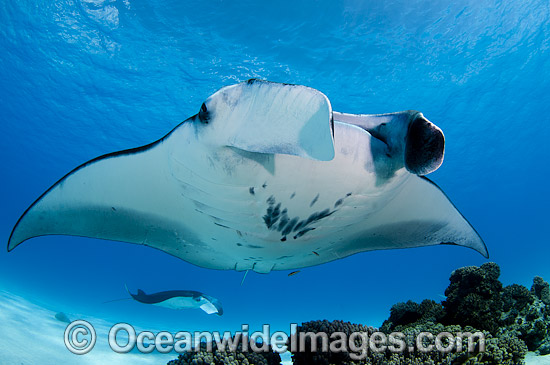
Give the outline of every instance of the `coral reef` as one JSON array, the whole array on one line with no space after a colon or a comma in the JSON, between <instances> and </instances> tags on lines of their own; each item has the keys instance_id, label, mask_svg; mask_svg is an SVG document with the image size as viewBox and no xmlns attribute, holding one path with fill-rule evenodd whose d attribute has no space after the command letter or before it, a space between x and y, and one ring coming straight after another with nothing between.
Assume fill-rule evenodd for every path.
<instances>
[{"instance_id":1,"label":"coral reef","mask_svg":"<svg viewBox=\"0 0 550 365\"><path fill-rule=\"evenodd\" d=\"M398 327L402 327L412 323L440 322L442 318L444 318L446 314L445 310L442 305L432 300L426 299L419 304L409 300L408 302L395 304L390 310L390 317L382 324L382 330L388 333Z\"/></svg>"},{"instance_id":2,"label":"coral reef","mask_svg":"<svg viewBox=\"0 0 550 365\"><path fill-rule=\"evenodd\" d=\"M168 362L168 365L254 365L279 365L281 361L280 355L272 350L271 346L269 346L268 351L256 353L251 350L243 352L241 343L237 348L236 351L218 351L216 344L212 344L212 351L208 351L205 343L201 343L201 349L180 354L177 359ZM258 343L258 348L262 347L261 343Z\"/></svg>"},{"instance_id":3,"label":"coral reef","mask_svg":"<svg viewBox=\"0 0 550 365\"><path fill-rule=\"evenodd\" d=\"M365 364L380 365L384 364L403 365L438 364L455 365L459 364L510 365L522 364L527 351L535 351L541 355L550 354L550 285L540 277L535 277L531 289L521 285L514 284L504 287L499 280L500 268L496 263L486 263L479 267L471 266L455 270L450 277L450 283L445 292L446 300L440 303L427 299L419 303L409 301L392 305L389 317L379 329L349 322L325 320L306 322L297 328L297 333L290 338L287 345L292 354L293 363L297 365L320 364L361 365ZM234 352L215 351L210 353L204 350L183 354L176 360L171 361L169 365L196 364L253 364L272 365L280 363L280 356L270 348L268 352L259 354L238 351ZM416 340L421 332L439 333L447 332L456 337L466 334L482 333L485 338L485 351L478 351L482 343L479 338L464 336L461 350L455 345L450 352L431 351L425 352L419 350ZM375 352L367 341L378 330L388 338L395 332L402 332L404 344L401 353L393 353L387 347ZM335 346L340 332L348 336L358 332L362 334L353 339L351 352L341 351L342 345ZM434 345L434 338L424 338L421 346ZM306 351L296 351L300 344L305 345ZM318 348L314 351L309 350L314 342ZM469 343L474 351L468 352ZM326 339L318 334L327 334ZM450 346L450 341L442 341Z\"/></svg>"},{"instance_id":4,"label":"coral reef","mask_svg":"<svg viewBox=\"0 0 550 365\"><path fill-rule=\"evenodd\" d=\"M374 328L337 320L332 322L325 320L317 321L306 322L297 328L297 333L292 336L287 345L292 354L293 364L301 365L302 364L320 364L324 365L333 364L354 364L349 352L339 351L322 351L322 339L316 336L316 341L317 351L308 351L306 352L292 351L292 341L298 345L300 341L297 334L316 333L326 333L329 337L335 333L343 333L348 337L354 332L361 332L370 335L377 329ZM305 349L311 349L312 338L308 336L304 336ZM354 342L358 348L361 346L361 339L357 338Z\"/></svg>"},{"instance_id":5,"label":"coral reef","mask_svg":"<svg viewBox=\"0 0 550 365\"><path fill-rule=\"evenodd\" d=\"M499 316L494 315L502 311L503 302L501 297L502 289L502 284L498 279L500 272L498 265L494 263L486 263L480 267L472 266L461 268L456 270L451 274L449 287L445 291L447 299L442 302L447 314L443 321L444 323L470 325L473 327L487 330L494 334L499 330Z\"/></svg>"},{"instance_id":6,"label":"coral reef","mask_svg":"<svg viewBox=\"0 0 550 365\"><path fill-rule=\"evenodd\" d=\"M531 288L531 293L541 300L544 304L549 305L550 305L550 293L549 284L542 279L541 277L537 276L533 279L533 284Z\"/></svg>"},{"instance_id":7,"label":"coral reef","mask_svg":"<svg viewBox=\"0 0 550 365\"><path fill-rule=\"evenodd\" d=\"M453 334L482 332L485 337L485 351L467 352L467 341L461 351L452 351L446 354L438 351L432 351L425 353L418 351L405 351L399 354L386 351L379 353L369 352L364 359L354 360L339 353L338 362L332 353L307 353L293 354L294 364L463 364L510 365L521 364L528 350L537 352L542 355L550 353L550 294L549 285L541 277L535 277L531 291L522 285L514 284L504 287L499 280L500 268L496 263L487 263L479 267L473 266L457 269L451 274L449 287L445 290L446 300L441 303L426 299L420 303L409 301L392 306L389 317L378 330L388 335L393 332L404 332L407 347L415 345L415 340L420 332L430 332L434 334L444 332ZM299 327L298 331L322 332L326 330L330 333L339 326L326 321L307 322L306 327ZM352 327L357 325L347 324Z\"/></svg>"},{"instance_id":8,"label":"coral reef","mask_svg":"<svg viewBox=\"0 0 550 365\"><path fill-rule=\"evenodd\" d=\"M550 353L550 295L549 284L540 277L535 277L531 290L521 285L513 284L503 288L501 283L498 279L501 271L496 263L486 263L479 267L471 266L458 269L451 274L449 287L445 291L447 298L442 304L447 313L441 322L448 324L470 325L477 328L488 331L497 337L501 337L507 334L512 334L525 343L529 351L536 351L542 354Z\"/></svg>"},{"instance_id":9,"label":"coral reef","mask_svg":"<svg viewBox=\"0 0 550 365\"><path fill-rule=\"evenodd\" d=\"M364 354L364 358L358 359L352 359L349 353L319 352L302 352L292 353L293 364L300 365L314 364L373 365L382 365L386 364L399 365L456 364L514 365L519 364L528 351L526 345L514 335L505 335L498 337L493 337L489 331L483 331L486 340L484 352L475 351L471 353L468 352L468 340L464 340L462 350L451 352L446 354L438 351L421 352L416 350L410 351L407 348L415 345L415 340L420 332L430 332L434 334L444 332L448 332L455 336L459 333L469 332L474 333L479 331L469 326L463 327L456 325L443 326L443 324L420 320L422 321L392 327L387 320L380 330L388 335L394 331L404 332L406 338L406 349L401 353L394 353L388 350L378 353L369 350ZM308 322L303 327L298 327L297 332L311 332L315 333L324 332L331 334L340 331L340 321L331 322L325 321ZM362 326L348 323L347 327L360 327ZM370 328L364 332L371 334L374 329ZM423 345L433 344L433 341L429 341ZM357 356L362 352L356 351ZM474 342L479 344L479 340Z\"/></svg>"}]
</instances>

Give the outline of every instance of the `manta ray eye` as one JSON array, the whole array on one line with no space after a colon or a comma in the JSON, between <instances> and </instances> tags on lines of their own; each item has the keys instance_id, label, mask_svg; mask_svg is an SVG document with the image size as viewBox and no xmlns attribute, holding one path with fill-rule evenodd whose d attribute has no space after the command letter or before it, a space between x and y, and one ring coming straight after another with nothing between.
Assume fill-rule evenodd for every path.
<instances>
[{"instance_id":1,"label":"manta ray eye","mask_svg":"<svg viewBox=\"0 0 550 365\"><path fill-rule=\"evenodd\" d=\"M198 117L200 121L204 123L208 123L209 119L209 113L205 104L203 103L198 114Z\"/></svg>"}]
</instances>

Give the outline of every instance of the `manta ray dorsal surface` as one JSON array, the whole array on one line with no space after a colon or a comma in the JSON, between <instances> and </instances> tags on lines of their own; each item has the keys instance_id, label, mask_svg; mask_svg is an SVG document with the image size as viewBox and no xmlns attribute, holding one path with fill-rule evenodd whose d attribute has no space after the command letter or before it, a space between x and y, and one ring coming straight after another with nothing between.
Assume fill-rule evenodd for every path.
<instances>
[{"instance_id":1,"label":"manta ray dorsal surface","mask_svg":"<svg viewBox=\"0 0 550 365\"><path fill-rule=\"evenodd\" d=\"M108 154L81 165L57 182L29 207L13 229L8 245L9 251L28 238L52 234L82 236L147 245L202 267L216 269L251 270L262 273L278 270L292 270L324 263L363 251L450 244L472 248L487 257L487 251L482 239L437 185L421 176L438 168L443 161L444 133L419 112L411 111L379 115L357 115L332 112L329 101L322 93L308 87L257 81L251 81L223 88L205 101L197 114L187 119L160 140L144 147Z\"/></svg>"}]
</instances>

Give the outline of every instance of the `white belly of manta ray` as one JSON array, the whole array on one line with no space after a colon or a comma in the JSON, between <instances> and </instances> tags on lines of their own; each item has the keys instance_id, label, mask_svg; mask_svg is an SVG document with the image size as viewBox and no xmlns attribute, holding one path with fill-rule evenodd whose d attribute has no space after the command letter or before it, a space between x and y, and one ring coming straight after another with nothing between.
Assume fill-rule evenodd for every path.
<instances>
[{"instance_id":1,"label":"white belly of manta ray","mask_svg":"<svg viewBox=\"0 0 550 365\"><path fill-rule=\"evenodd\" d=\"M382 186L378 187L374 163L369 155L371 138L364 138L352 146L341 146L335 141L335 158L330 161L310 161L305 167L302 158L296 156L249 153L229 147L212 152L198 144L190 148L193 154L184 160L175 158L179 153L173 152L169 169L181 198L180 207L187 207L182 216L193 218L184 222L191 227L202 227L194 230L199 242L208 242L209 250L205 252L197 249L194 243L188 246L184 244L174 255L184 258L194 253L203 255L200 266L215 266L219 262L234 258L227 268L265 272L309 266L333 260L353 253L353 245L343 251L343 247L350 239L370 226L377 227L376 213L396 196L411 175L401 168L389 181L384 181ZM346 133L361 132L337 122L334 131L336 141L344 139ZM369 243L368 249L377 249L377 242L373 239ZM183 131L193 135L192 128Z\"/></svg>"},{"instance_id":2,"label":"white belly of manta ray","mask_svg":"<svg viewBox=\"0 0 550 365\"><path fill-rule=\"evenodd\" d=\"M15 226L8 244L9 251L27 239L48 234L76 235L142 244L159 249L198 266L216 269L252 270L262 273L317 265L364 251L443 244L453 244L472 248L487 256L485 245L477 233L436 185L421 176L438 168L443 158L443 133L416 111L381 115L356 115L333 113L327 98L316 90L300 86L254 81L250 81L222 89L207 99L196 116L189 118L160 141L138 149L106 155L78 167L53 186L26 211Z\"/></svg>"}]
</instances>

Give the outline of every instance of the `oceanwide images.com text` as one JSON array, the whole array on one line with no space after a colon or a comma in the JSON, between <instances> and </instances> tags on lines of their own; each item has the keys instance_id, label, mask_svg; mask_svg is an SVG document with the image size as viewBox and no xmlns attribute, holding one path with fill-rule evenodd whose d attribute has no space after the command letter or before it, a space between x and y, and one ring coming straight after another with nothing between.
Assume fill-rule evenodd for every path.
<instances>
[{"instance_id":1,"label":"oceanwide images.com text","mask_svg":"<svg viewBox=\"0 0 550 365\"><path fill-rule=\"evenodd\" d=\"M135 349L143 353L149 353L156 351L161 353L203 351L252 352L264 352L273 351L281 353L288 351L293 353L304 352L347 352L352 360L363 360L369 352L378 353L388 351L393 353L438 351L443 353L460 352L466 347L468 352L485 352L485 340L483 332L459 332L454 335L448 332L434 333L420 331L412 341L403 332L394 332L387 334L380 332L353 332L349 334L342 332L334 332L330 334L323 332L297 332L297 324L290 324L290 337L284 331L276 331L272 333L268 324L262 325L262 331L249 332L249 325L243 324L240 331L232 334L228 331L222 333L218 332L198 331L193 332L181 331L174 334L167 331L154 333L150 331L137 332L131 324L119 323L109 328L108 343L111 349L118 353L127 353ZM65 330L64 339L66 347L73 353L82 355L91 351L96 344L97 336L94 328L88 321L78 320L69 324Z\"/></svg>"}]
</instances>

